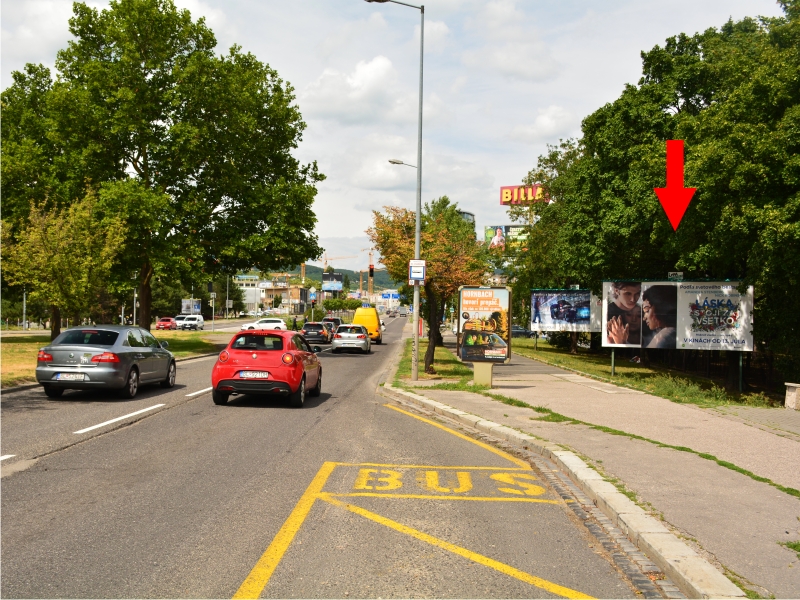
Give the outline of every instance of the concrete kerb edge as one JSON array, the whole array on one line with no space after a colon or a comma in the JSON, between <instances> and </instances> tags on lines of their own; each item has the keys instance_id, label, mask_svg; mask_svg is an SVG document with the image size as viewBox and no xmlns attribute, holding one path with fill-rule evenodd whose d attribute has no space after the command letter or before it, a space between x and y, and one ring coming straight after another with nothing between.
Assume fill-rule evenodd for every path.
<instances>
[{"instance_id":1,"label":"concrete kerb edge","mask_svg":"<svg viewBox=\"0 0 800 600\"><path fill-rule=\"evenodd\" d=\"M510 428L461 411L411 392L395 388L387 383L378 390L385 397L412 403L505 440L512 444L537 453L555 462L606 515L616 526L620 528L639 549L646 553L687 596L698 598L742 598L746 595L726 577L655 519L634 503L575 454L551 443L544 442Z\"/></svg>"},{"instance_id":2,"label":"concrete kerb edge","mask_svg":"<svg viewBox=\"0 0 800 600\"><path fill-rule=\"evenodd\" d=\"M13 393L38 387L42 384L38 383L23 384L22 385L5 388L0 389L0 394ZM176 362L181 362L200 358L204 358L219 355L218 351L213 353L210 353L175 359Z\"/></svg>"}]
</instances>

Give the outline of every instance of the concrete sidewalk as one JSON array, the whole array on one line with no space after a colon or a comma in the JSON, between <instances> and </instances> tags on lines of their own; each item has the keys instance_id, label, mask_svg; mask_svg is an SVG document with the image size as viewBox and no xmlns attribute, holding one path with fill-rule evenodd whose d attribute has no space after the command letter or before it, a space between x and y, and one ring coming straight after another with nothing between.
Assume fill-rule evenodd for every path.
<instances>
[{"instance_id":1,"label":"concrete sidewalk","mask_svg":"<svg viewBox=\"0 0 800 600\"><path fill-rule=\"evenodd\" d=\"M477 393L436 390L421 385L415 393L480 417L507 426L575 451L613 482L621 482L635 494L638 502L721 570L765 597L800 598L800 558L779 543L800 540L800 499L695 454L620 435L613 435L585 425L540 421L546 416L531 409L507 405ZM792 410L739 408L706 409L679 403L585 377L514 354L511 364L495 367L495 392L594 425L609 427L657 442L705 453L789 488L800 489L800 421Z\"/></svg>"}]
</instances>

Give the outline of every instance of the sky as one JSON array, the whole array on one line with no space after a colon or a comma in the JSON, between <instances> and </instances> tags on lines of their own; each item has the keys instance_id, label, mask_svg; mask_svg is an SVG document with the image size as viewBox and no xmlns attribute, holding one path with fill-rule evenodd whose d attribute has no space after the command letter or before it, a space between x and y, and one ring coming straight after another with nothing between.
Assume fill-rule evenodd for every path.
<instances>
[{"instance_id":1,"label":"sky","mask_svg":"<svg viewBox=\"0 0 800 600\"><path fill-rule=\"evenodd\" d=\"M474 213L481 238L484 226L510 223L505 209L499 205L499 186L519 184L550 144L580 135L581 119L619 96L626 84L636 84L641 76L641 52L663 44L668 37L718 27L731 18L781 15L780 6L773 0L474 0L431 0L425 5L423 103L422 202L446 195L463 210ZM388 163L389 158L416 165L419 85L420 11L399 4L340 0L174 0L196 18L202 16L215 33L220 54L236 43L276 70L292 86L307 128L295 155L304 163L316 161L327 179L318 186L316 235L337 267L356 270L367 268L369 243L365 231L372 222L372 212L390 204L414 209L416 198L416 168ZM56 52L67 45L71 0L1 0L1 88L11 85L11 73L30 61L53 68ZM109 2L87 0L88 5L105 9Z\"/></svg>"}]
</instances>

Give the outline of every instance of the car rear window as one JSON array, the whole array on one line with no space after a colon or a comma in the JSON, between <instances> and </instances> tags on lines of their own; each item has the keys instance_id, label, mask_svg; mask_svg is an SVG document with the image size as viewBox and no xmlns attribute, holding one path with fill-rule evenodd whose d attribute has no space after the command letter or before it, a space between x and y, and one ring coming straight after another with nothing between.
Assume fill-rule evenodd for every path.
<instances>
[{"instance_id":1,"label":"car rear window","mask_svg":"<svg viewBox=\"0 0 800 600\"><path fill-rule=\"evenodd\" d=\"M337 333L359 334L364 333L363 327L359 326L341 326L337 329Z\"/></svg>"},{"instance_id":2,"label":"car rear window","mask_svg":"<svg viewBox=\"0 0 800 600\"><path fill-rule=\"evenodd\" d=\"M69 330L63 333L54 340L50 345L81 345L104 346L112 346L118 338L119 332L115 331L92 329L84 329L80 330Z\"/></svg>"},{"instance_id":3,"label":"car rear window","mask_svg":"<svg viewBox=\"0 0 800 600\"><path fill-rule=\"evenodd\" d=\"M307 331L320 331L322 330L324 326L320 324L305 324L303 328Z\"/></svg>"},{"instance_id":4,"label":"car rear window","mask_svg":"<svg viewBox=\"0 0 800 600\"><path fill-rule=\"evenodd\" d=\"M269 350L284 350L283 338L279 336L247 335L243 335L236 338L232 345L232 349L246 349Z\"/></svg>"},{"instance_id":5,"label":"car rear window","mask_svg":"<svg viewBox=\"0 0 800 600\"><path fill-rule=\"evenodd\" d=\"M163 322L169 322L173 319L171 318L161 318L160 321Z\"/></svg>"}]
</instances>

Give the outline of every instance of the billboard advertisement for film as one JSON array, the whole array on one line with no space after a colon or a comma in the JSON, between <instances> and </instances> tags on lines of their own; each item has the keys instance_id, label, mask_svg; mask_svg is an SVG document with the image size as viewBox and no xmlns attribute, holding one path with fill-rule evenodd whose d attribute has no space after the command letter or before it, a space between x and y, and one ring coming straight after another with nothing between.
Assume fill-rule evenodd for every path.
<instances>
[{"instance_id":1,"label":"billboard advertisement for film","mask_svg":"<svg viewBox=\"0 0 800 600\"><path fill-rule=\"evenodd\" d=\"M201 314L201 299L181 299L182 308L181 313L184 314Z\"/></svg>"},{"instance_id":2,"label":"billboard advertisement for film","mask_svg":"<svg viewBox=\"0 0 800 600\"><path fill-rule=\"evenodd\" d=\"M531 331L548 332L568 331L573 332L601 332L601 317L602 301L587 290L541 289L532 291L531 300L531 322L530 327Z\"/></svg>"},{"instance_id":3,"label":"billboard advertisement for film","mask_svg":"<svg viewBox=\"0 0 800 600\"><path fill-rule=\"evenodd\" d=\"M484 243L491 249L498 249L503 250L507 247L517 246L527 240L526 226L518 225L494 225L484 227Z\"/></svg>"},{"instance_id":4,"label":"billboard advertisement for film","mask_svg":"<svg viewBox=\"0 0 800 600\"><path fill-rule=\"evenodd\" d=\"M737 292L738 282L646 282L616 281L603 283L602 319L603 345L609 347L753 351L752 319L753 291L752 286L744 293Z\"/></svg>"},{"instance_id":5,"label":"billboard advertisement for film","mask_svg":"<svg viewBox=\"0 0 800 600\"><path fill-rule=\"evenodd\" d=\"M322 291L342 291L343 287L343 275L340 273L322 273Z\"/></svg>"},{"instance_id":6,"label":"billboard advertisement for film","mask_svg":"<svg viewBox=\"0 0 800 600\"><path fill-rule=\"evenodd\" d=\"M458 356L464 362L507 362L510 358L510 326L511 320L510 309L511 293L508 287L463 287L459 289L458 334L459 341Z\"/></svg>"}]
</instances>

